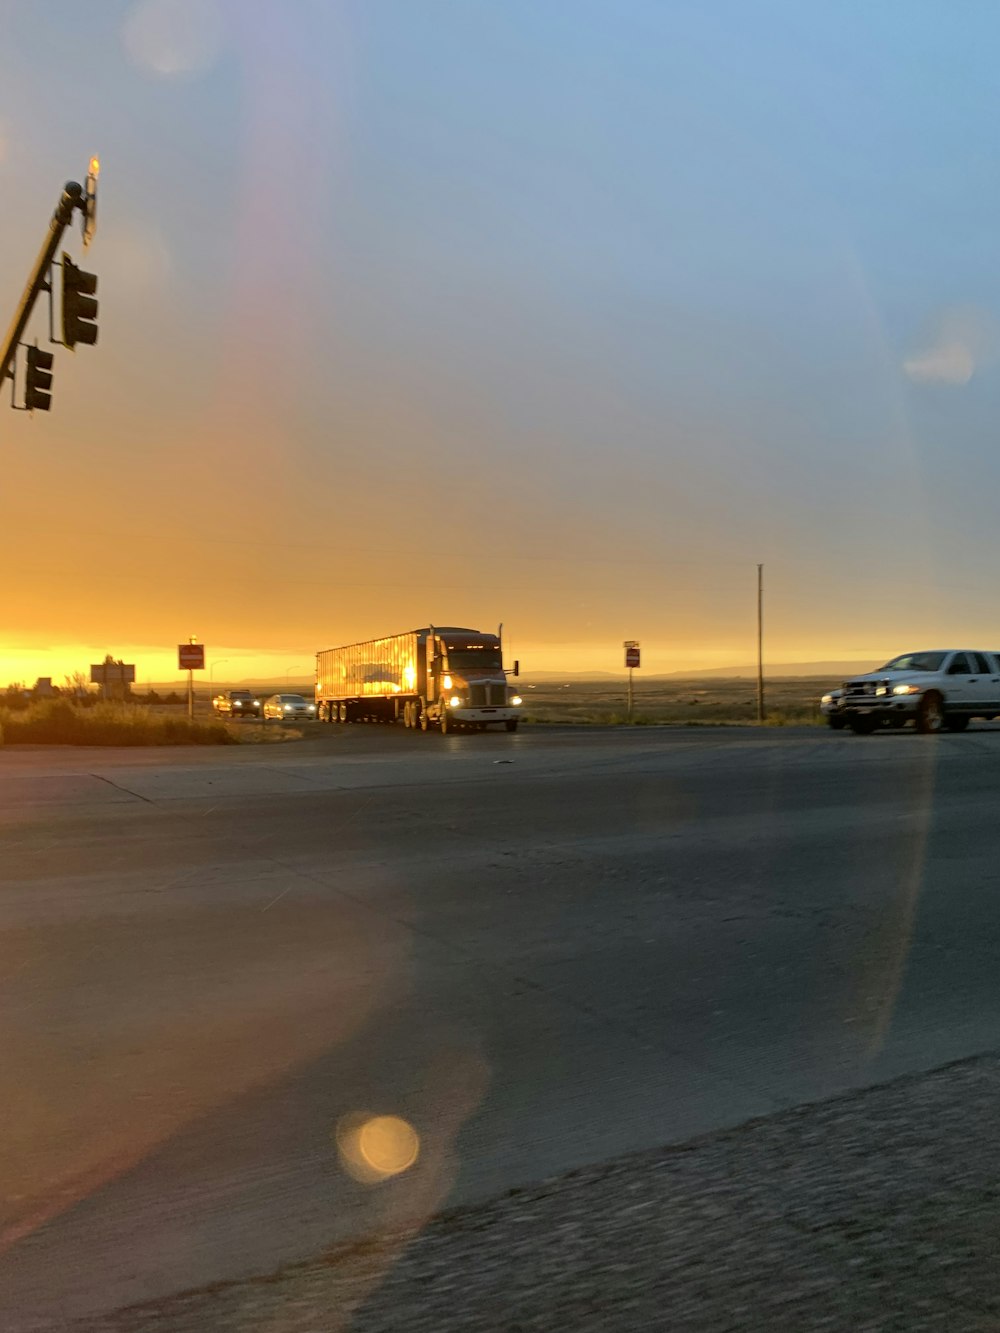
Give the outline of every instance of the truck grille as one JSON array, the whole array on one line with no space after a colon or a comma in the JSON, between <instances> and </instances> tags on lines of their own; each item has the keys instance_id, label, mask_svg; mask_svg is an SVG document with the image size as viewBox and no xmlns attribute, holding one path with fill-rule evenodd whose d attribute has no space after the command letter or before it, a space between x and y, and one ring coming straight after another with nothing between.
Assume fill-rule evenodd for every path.
<instances>
[{"instance_id":1,"label":"truck grille","mask_svg":"<svg viewBox=\"0 0 1000 1333\"><path fill-rule=\"evenodd\" d=\"M880 687L879 682L867 681L845 682L845 695L848 697L868 697L875 696L877 691ZM884 691L884 681L881 686Z\"/></svg>"},{"instance_id":2,"label":"truck grille","mask_svg":"<svg viewBox=\"0 0 1000 1333\"><path fill-rule=\"evenodd\" d=\"M502 684L472 684L469 689L469 703L471 707L502 706L506 704L506 685Z\"/></svg>"}]
</instances>

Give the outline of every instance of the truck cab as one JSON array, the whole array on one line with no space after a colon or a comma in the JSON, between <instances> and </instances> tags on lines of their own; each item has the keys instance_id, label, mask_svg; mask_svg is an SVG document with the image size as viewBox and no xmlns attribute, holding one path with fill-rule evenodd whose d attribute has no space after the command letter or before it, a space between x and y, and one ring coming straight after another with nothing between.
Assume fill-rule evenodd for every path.
<instances>
[{"instance_id":1,"label":"truck cab","mask_svg":"<svg viewBox=\"0 0 1000 1333\"><path fill-rule=\"evenodd\" d=\"M453 729L484 730L490 725L503 724L508 731L517 731L522 699L508 684L502 661L502 649L498 636L483 634L470 635L468 631L437 631L428 642L427 663L427 696L420 713L420 724L425 730L436 721L443 733Z\"/></svg>"}]
</instances>

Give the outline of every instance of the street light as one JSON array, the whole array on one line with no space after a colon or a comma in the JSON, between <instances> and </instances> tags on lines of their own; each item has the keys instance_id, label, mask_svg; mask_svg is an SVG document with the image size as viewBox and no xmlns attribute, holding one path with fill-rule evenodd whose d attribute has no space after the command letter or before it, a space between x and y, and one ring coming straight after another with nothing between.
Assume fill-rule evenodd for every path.
<instances>
[{"instance_id":1,"label":"street light","mask_svg":"<svg viewBox=\"0 0 1000 1333\"><path fill-rule=\"evenodd\" d=\"M214 670L217 665L225 664L231 659L219 659L212 662L210 666L210 681L212 681L214 677Z\"/></svg>"}]
</instances>

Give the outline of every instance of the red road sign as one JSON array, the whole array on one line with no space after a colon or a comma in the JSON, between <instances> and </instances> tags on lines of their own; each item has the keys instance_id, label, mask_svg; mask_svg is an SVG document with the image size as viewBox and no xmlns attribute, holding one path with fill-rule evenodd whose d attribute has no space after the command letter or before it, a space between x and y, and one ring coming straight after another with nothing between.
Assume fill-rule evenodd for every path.
<instances>
[{"instance_id":1,"label":"red road sign","mask_svg":"<svg viewBox=\"0 0 1000 1333\"><path fill-rule=\"evenodd\" d=\"M626 647L625 660L625 666L630 669L640 667L640 647Z\"/></svg>"},{"instance_id":2,"label":"red road sign","mask_svg":"<svg viewBox=\"0 0 1000 1333\"><path fill-rule=\"evenodd\" d=\"M205 669L205 644L179 644L178 649L178 663L179 669Z\"/></svg>"}]
</instances>

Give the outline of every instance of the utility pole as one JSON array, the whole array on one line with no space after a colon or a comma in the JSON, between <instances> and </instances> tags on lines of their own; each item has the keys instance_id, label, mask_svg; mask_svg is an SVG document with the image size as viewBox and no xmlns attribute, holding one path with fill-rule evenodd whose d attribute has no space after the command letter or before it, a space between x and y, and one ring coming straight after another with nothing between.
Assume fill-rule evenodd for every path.
<instances>
[{"instance_id":1,"label":"utility pole","mask_svg":"<svg viewBox=\"0 0 1000 1333\"><path fill-rule=\"evenodd\" d=\"M757 568L757 722L762 724L765 719L765 709L763 663L763 564L758 563Z\"/></svg>"}]
</instances>

